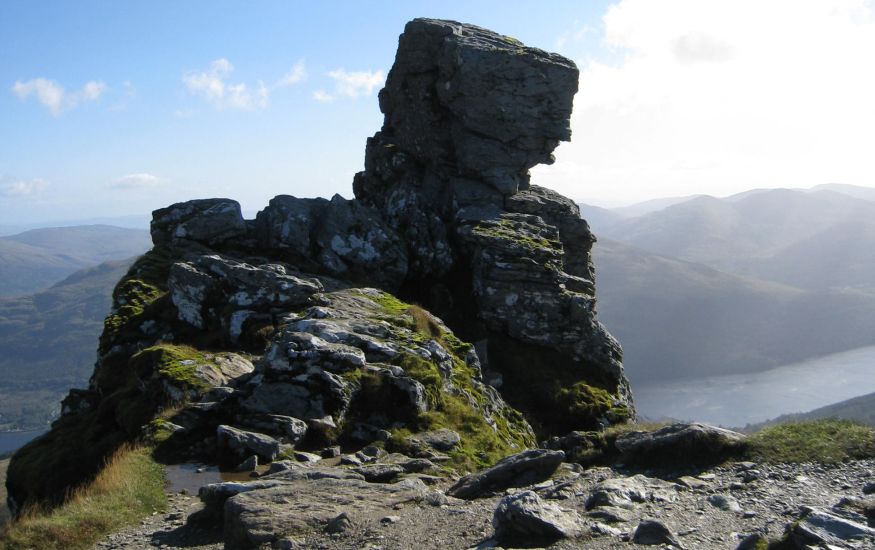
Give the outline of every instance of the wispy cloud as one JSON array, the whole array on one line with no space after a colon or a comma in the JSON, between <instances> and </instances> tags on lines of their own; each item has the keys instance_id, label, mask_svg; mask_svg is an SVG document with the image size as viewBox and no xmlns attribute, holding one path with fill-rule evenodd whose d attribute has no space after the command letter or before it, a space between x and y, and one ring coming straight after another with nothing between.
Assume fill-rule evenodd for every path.
<instances>
[{"instance_id":1,"label":"wispy cloud","mask_svg":"<svg viewBox=\"0 0 875 550\"><path fill-rule=\"evenodd\" d=\"M220 110L229 108L234 109L253 110L265 108L268 104L269 90L260 80L255 87L251 87L245 83L233 83L228 80L234 68L230 61L225 58L221 58L213 61L208 69L204 71L194 71L184 74L182 81L190 92L203 98Z\"/></svg>"},{"instance_id":2,"label":"wispy cloud","mask_svg":"<svg viewBox=\"0 0 875 550\"><path fill-rule=\"evenodd\" d=\"M137 94L136 88L134 86L130 81L126 80L122 84L121 96L107 109L111 111L121 111L125 110L130 102L133 101Z\"/></svg>"},{"instance_id":3,"label":"wispy cloud","mask_svg":"<svg viewBox=\"0 0 875 550\"><path fill-rule=\"evenodd\" d=\"M334 91L330 93L323 90L316 90L313 94L313 98L321 102L330 102L338 98L350 98L354 99L364 95L371 95L375 89L382 85L386 79L382 70L373 71L358 71L350 72L341 68L328 72L327 76L334 80Z\"/></svg>"},{"instance_id":4,"label":"wispy cloud","mask_svg":"<svg viewBox=\"0 0 875 550\"><path fill-rule=\"evenodd\" d=\"M294 85L304 81L307 77L307 73L305 64L303 60L300 60L292 67L293 68L275 83L274 88L280 88Z\"/></svg>"},{"instance_id":5,"label":"wispy cloud","mask_svg":"<svg viewBox=\"0 0 875 550\"><path fill-rule=\"evenodd\" d=\"M11 198L30 197L38 194L44 190L47 185L45 181L40 179L32 179L30 180L0 181L0 196Z\"/></svg>"},{"instance_id":6,"label":"wispy cloud","mask_svg":"<svg viewBox=\"0 0 875 550\"><path fill-rule=\"evenodd\" d=\"M37 100L47 108L53 116L57 117L63 112L73 109L83 103L95 101L99 99L107 89L106 84L100 81L88 81L79 91L69 92L56 81L41 77L25 81L16 81L11 90L23 101L27 100L33 94Z\"/></svg>"},{"instance_id":7,"label":"wispy cloud","mask_svg":"<svg viewBox=\"0 0 875 550\"><path fill-rule=\"evenodd\" d=\"M111 183L112 188L123 190L150 188L159 186L166 182L163 179L148 173L135 173L122 176Z\"/></svg>"}]
</instances>

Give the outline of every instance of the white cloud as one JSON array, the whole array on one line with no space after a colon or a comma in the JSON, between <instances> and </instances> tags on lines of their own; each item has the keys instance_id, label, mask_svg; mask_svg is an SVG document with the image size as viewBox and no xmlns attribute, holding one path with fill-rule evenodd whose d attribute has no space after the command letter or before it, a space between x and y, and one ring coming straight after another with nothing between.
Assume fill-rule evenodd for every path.
<instances>
[{"instance_id":1,"label":"white cloud","mask_svg":"<svg viewBox=\"0 0 875 550\"><path fill-rule=\"evenodd\" d=\"M326 92L322 90L315 90L312 95L315 100L320 102L327 103L333 101L334 97Z\"/></svg>"},{"instance_id":2,"label":"white cloud","mask_svg":"<svg viewBox=\"0 0 875 550\"><path fill-rule=\"evenodd\" d=\"M385 78L383 71L379 70L375 71L365 71L349 72L342 68L328 72L327 76L334 80L334 92L330 93L323 90L316 90L313 94L313 98L321 102L330 102L339 97L351 98L353 99L365 95L371 95L375 89L383 85Z\"/></svg>"},{"instance_id":3,"label":"white cloud","mask_svg":"<svg viewBox=\"0 0 875 550\"><path fill-rule=\"evenodd\" d=\"M292 68L291 70L278 80L274 86L276 88L280 88L294 85L305 80L307 76L306 66L303 60L299 60Z\"/></svg>"},{"instance_id":4,"label":"white cloud","mask_svg":"<svg viewBox=\"0 0 875 550\"><path fill-rule=\"evenodd\" d=\"M536 169L535 180L572 196L621 200L696 193L727 194L758 186L806 186L833 181L875 186L871 149L875 136L875 72L870 69L875 55L875 28L869 0L664 0L623 0L610 7L603 19L607 54L598 61L579 60L582 75L572 118L573 142L560 146L554 167Z\"/></svg>"},{"instance_id":5,"label":"white cloud","mask_svg":"<svg viewBox=\"0 0 875 550\"><path fill-rule=\"evenodd\" d=\"M14 181L0 182L0 196L11 198L17 198L34 196L42 192L47 185L46 182L40 179L34 179L30 180L18 180Z\"/></svg>"},{"instance_id":6,"label":"white cloud","mask_svg":"<svg viewBox=\"0 0 875 550\"><path fill-rule=\"evenodd\" d=\"M50 111L53 116L57 117L64 111L73 109L82 103L96 101L103 95L107 88L104 82L96 81L89 81L79 90L75 92L67 92L64 87L55 81L44 78L37 78L26 81L16 81L11 89L22 101L26 100L32 95Z\"/></svg>"},{"instance_id":7,"label":"white cloud","mask_svg":"<svg viewBox=\"0 0 875 550\"><path fill-rule=\"evenodd\" d=\"M133 174L126 175L112 182L111 187L118 189L134 189L151 188L159 186L165 183L163 179L148 173L135 173Z\"/></svg>"},{"instance_id":8,"label":"white cloud","mask_svg":"<svg viewBox=\"0 0 875 550\"><path fill-rule=\"evenodd\" d=\"M268 88L260 81L254 89L244 83L230 83L228 78L235 68L225 57L213 61L206 71L195 71L184 74L182 79L184 84L190 92L203 98L220 110L228 108L251 110L262 109L267 106L269 98Z\"/></svg>"}]
</instances>

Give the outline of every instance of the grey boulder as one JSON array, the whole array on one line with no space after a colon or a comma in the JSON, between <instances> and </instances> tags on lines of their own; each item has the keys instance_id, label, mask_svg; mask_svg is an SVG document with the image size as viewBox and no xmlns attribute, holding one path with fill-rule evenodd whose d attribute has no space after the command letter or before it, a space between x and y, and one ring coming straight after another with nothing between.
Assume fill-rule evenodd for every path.
<instances>
[{"instance_id":1,"label":"grey boulder","mask_svg":"<svg viewBox=\"0 0 875 550\"><path fill-rule=\"evenodd\" d=\"M234 238L246 235L247 227L242 215L239 203L230 199L217 198L213 199L202 199L179 203L153 211L150 229L154 245L170 244L175 241L187 240L209 245L219 244Z\"/></svg>"},{"instance_id":2,"label":"grey boulder","mask_svg":"<svg viewBox=\"0 0 875 550\"><path fill-rule=\"evenodd\" d=\"M494 513L492 521L495 532L495 537L500 541L516 542L528 539L548 539L573 538L582 535L581 519L575 511L565 510L554 504L544 502L533 490L504 497L499 503Z\"/></svg>"},{"instance_id":3,"label":"grey boulder","mask_svg":"<svg viewBox=\"0 0 875 550\"><path fill-rule=\"evenodd\" d=\"M521 487L543 481L552 475L560 465L565 456L564 452L541 449L534 449L504 458L490 468L463 477L448 490L447 494L456 498L471 499L514 487Z\"/></svg>"},{"instance_id":4,"label":"grey boulder","mask_svg":"<svg viewBox=\"0 0 875 550\"><path fill-rule=\"evenodd\" d=\"M241 458L247 457L253 454L269 462L275 459L280 454L280 443L275 439L263 434L247 431L224 425L219 425L216 430L217 444L220 449L225 449Z\"/></svg>"}]
</instances>

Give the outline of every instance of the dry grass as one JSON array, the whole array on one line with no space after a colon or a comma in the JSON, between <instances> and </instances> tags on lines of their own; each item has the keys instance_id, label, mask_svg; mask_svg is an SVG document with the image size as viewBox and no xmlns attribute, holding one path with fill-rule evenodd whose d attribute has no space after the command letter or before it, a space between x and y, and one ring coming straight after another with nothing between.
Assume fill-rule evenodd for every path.
<instances>
[{"instance_id":1,"label":"dry grass","mask_svg":"<svg viewBox=\"0 0 875 550\"><path fill-rule=\"evenodd\" d=\"M89 548L104 535L128 524L134 523L153 512L164 510L166 506L163 468L152 459L149 449L125 447L116 452L92 483L72 491L65 504L51 511L35 508L29 509L18 519L7 526L0 537L0 550L37 549L75 550Z\"/></svg>"},{"instance_id":2,"label":"dry grass","mask_svg":"<svg viewBox=\"0 0 875 550\"><path fill-rule=\"evenodd\" d=\"M9 462L9 458L4 460L0 460L0 526L3 526L9 518L8 510L5 505L6 499L6 490L5 485L6 473Z\"/></svg>"},{"instance_id":3,"label":"dry grass","mask_svg":"<svg viewBox=\"0 0 875 550\"><path fill-rule=\"evenodd\" d=\"M432 316L424 309L418 305L413 304L408 307L406 313L411 316L418 331L439 340L443 335L441 328Z\"/></svg>"}]
</instances>

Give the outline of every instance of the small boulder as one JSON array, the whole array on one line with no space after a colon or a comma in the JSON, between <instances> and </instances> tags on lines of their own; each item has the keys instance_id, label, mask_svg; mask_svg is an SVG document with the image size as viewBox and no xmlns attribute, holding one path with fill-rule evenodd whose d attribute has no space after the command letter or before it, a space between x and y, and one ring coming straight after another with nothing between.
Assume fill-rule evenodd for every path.
<instances>
[{"instance_id":1,"label":"small boulder","mask_svg":"<svg viewBox=\"0 0 875 550\"><path fill-rule=\"evenodd\" d=\"M460 435L455 431L444 428L426 432L417 433L408 438L408 442L413 448L415 452L424 448L429 448L437 451L446 452L453 450L460 443L461 439Z\"/></svg>"},{"instance_id":2,"label":"small boulder","mask_svg":"<svg viewBox=\"0 0 875 550\"><path fill-rule=\"evenodd\" d=\"M875 546L875 529L868 527L865 523L866 519L860 516L858 521L837 515L822 509L817 508L805 507L799 519L788 526L787 530L790 537L798 546L803 548L807 545L832 545L844 548L844 542L849 540L864 541Z\"/></svg>"},{"instance_id":3,"label":"small boulder","mask_svg":"<svg viewBox=\"0 0 875 550\"><path fill-rule=\"evenodd\" d=\"M280 454L280 443L275 439L263 434L243 430L225 425L219 425L216 430L217 444L220 449L225 449L242 458L254 454L268 462L273 460Z\"/></svg>"},{"instance_id":4,"label":"small boulder","mask_svg":"<svg viewBox=\"0 0 875 550\"><path fill-rule=\"evenodd\" d=\"M646 545L660 545L664 544L680 548L682 547L676 536L667 526L660 522L655 520L644 520L638 524L633 533L632 537L632 541L637 544Z\"/></svg>"},{"instance_id":5,"label":"small boulder","mask_svg":"<svg viewBox=\"0 0 875 550\"><path fill-rule=\"evenodd\" d=\"M258 466L258 455L252 455L237 466L235 469L236 472L253 472L257 470Z\"/></svg>"},{"instance_id":6,"label":"small boulder","mask_svg":"<svg viewBox=\"0 0 875 550\"><path fill-rule=\"evenodd\" d=\"M448 495L459 498L472 499L488 494L504 490L513 487L522 487L543 481L552 475L560 465L565 456L564 452L541 449L534 449L504 458L493 466L484 470L463 477L447 491Z\"/></svg>"},{"instance_id":7,"label":"small boulder","mask_svg":"<svg viewBox=\"0 0 875 550\"><path fill-rule=\"evenodd\" d=\"M721 510L737 513L741 513L742 509L737 500L732 496L720 494L715 494L708 497L708 502L715 507Z\"/></svg>"},{"instance_id":8,"label":"small boulder","mask_svg":"<svg viewBox=\"0 0 875 550\"><path fill-rule=\"evenodd\" d=\"M495 530L495 537L499 540L516 542L529 539L546 539L573 538L581 535L581 519L575 511L565 510L554 504L544 502L534 491L526 491L517 494L504 497L499 503L494 513L492 523Z\"/></svg>"},{"instance_id":9,"label":"small boulder","mask_svg":"<svg viewBox=\"0 0 875 550\"><path fill-rule=\"evenodd\" d=\"M367 482L384 483L392 481L400 475L405 473L405 469L400 465L394 464L387 464L380 463L376 464L365 465L354 469L355 472L361 474Z\"/></svg>"},{"instance_id":10,"label":"small boulder","mask_svg":"<svg viewBox=\"0 0 875 550\"><path fill-rule=\"evenodd\" d=\"M745 436L737 432L700 423L676 423L652 432L631 432L616 439L615 446L626 463L657 465L674 464L681 460L685 463L702 465L719 462L739 452L745 444Z\"/></svg>"}]
</instances>

